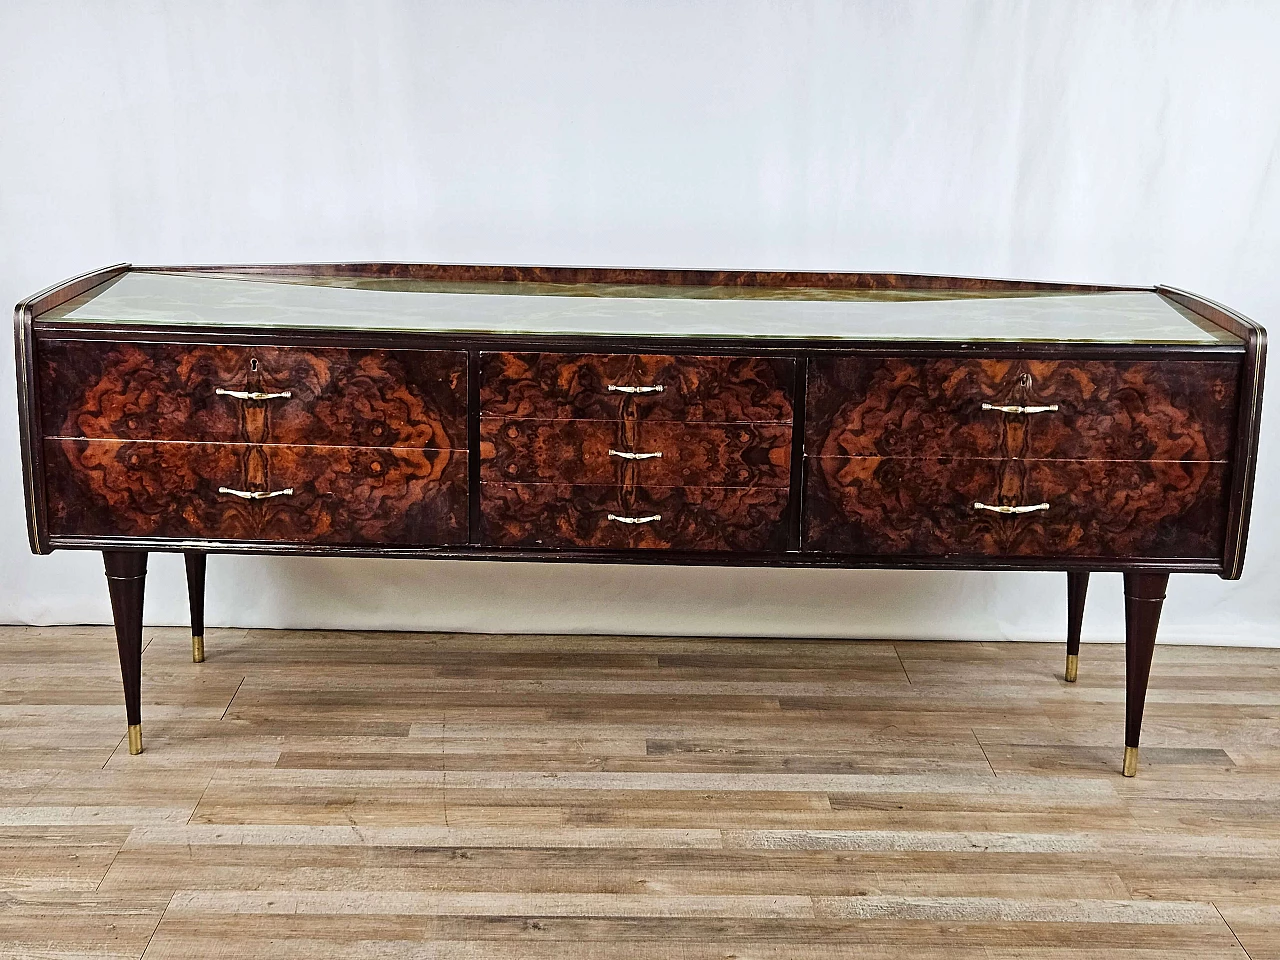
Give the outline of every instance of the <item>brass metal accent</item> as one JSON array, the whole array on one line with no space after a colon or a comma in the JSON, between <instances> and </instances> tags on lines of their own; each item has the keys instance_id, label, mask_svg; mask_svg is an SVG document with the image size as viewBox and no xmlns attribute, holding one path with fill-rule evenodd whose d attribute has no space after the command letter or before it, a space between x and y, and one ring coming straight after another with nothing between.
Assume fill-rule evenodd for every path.
<instances>
[{"instance_id":1,"label":"brass metal accent","mask_svg":"<svg viewBox=\"0 0 1280 960\"><path fill-rule=\"evenodd\" d=\"M215 388L215 394L245 400L261 401L274 399L291 398L293 393L288 390L277 392L243 391L220 388Z\"/></svg>"},{"instance_id":2,"label":"brass metal accent","mask_svg":"<svg viewBox=\"0 0 1280 960\"><path fill-rule=\"evenodd\" d=\"M980 408L985 411L996 411L1008 414L1035 414L1047 412L1057 412L1059 408L1057 404L1043 405L995 405L984 402Z\"/></svg>"},{"instance_id":3,"label":"brass metal accent","mask_svg":"<svg viewBox=\"0 0 1280 960\"><path fill-rule=\"evenodd\" d=\"M628 524L642 524L660 520L662 519L662 515L658 514L641 517L629 517L621 516L610 513L607 520Z\"/></svg>"},{"instance_id":4,"label":"brass metal accent","mask_svg":"<svg viewBox=\"0 0 1280 960\"><path fill-rule=\"evenodd\" d=\"M246 491L220 486L217 491L222 494L232 495L247 500L262 500L280 496L293 496L294 488L290 487L275 491Z\"/></svg>"},{"instance_id":5,"label":"brass metal accent","mask_svg":"<svg viewBox=\"0 0 1280 960\"><path fill-rule=\"evenodd\" d=\"M635 453L611 449L607 452L611 456L629 460L643 460L653 458L663 458L663 452L655 452Z\"/></svg>"},{"instance_id":6,"label":"brass metal accent","mask_svg":"<svg viewBox=\"0 0 1280 960\"><path fill-rule=\"evenodd\" d=\"M980 502L974 502L972 509L993 512L1006 515L1013 514L1023 514L1050 509L1050 504L1046 502L1033 505L1008 506L1002 505L990 505Z\"/></svg>"},{"instance_id":7,"label":"brass metal accent","mask_svg":"<svg viewBox=\"0 0 1280 960\"><path fill-rule=\"evenodd\" d=\"M1126 746L1124 751L1123 768L1123 775L1126 777L1133 777L1137 774L1139 752L1137 747Z\"/></svg>"},{"instance_id":8,"label":"brass metal accent","mask_svg":"<svg viewBox=\"0 0 1280 960\"><path fill-rule=\"evenodd\" d=\"M130 755L137 755L143 752L142 741L141 724L128 725L128 745Z\"/></svg>"},{"instance_id":9,"label":"brass metal accent","mask_svg":"<svg viewBox=\"0 0 1280 960\"><path fill-rule=\"evenodd\" d=\"M192 658L194 663L201 663L205 661L205 654L203 637L199 635L192 635Z\"/></svg>"},{"instance_id":10,"label":"brass metal accent","mask_svg":"<svg viewBox=\"0 0 1280 960\"><path fill-rule=\"evenodd\" d=\"M629 386L610 384L606 386L609 392L619 392L631 394L659 393L664 392L665 388L663 385L640 386Z\"/></svg>"},{"instance_id":11,"label":"brass metal accent","mask_svg":"<svg viewBox=\"0 0 1280 960\"><path fill-rule=\"evenodd\" d=\"M1079 656L1069 654L1066 658L1065 678L1066 682L1077 682Z\"/></svg>"}]
</instances>

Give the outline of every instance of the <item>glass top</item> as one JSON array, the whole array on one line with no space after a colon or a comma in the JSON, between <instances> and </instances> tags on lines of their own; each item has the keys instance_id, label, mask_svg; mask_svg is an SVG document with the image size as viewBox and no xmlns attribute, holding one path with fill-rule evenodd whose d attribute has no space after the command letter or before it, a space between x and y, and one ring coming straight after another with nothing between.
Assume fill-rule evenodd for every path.
<instances>
[{"instance_id":1,"label":"glass top","mask_svg":"<svg viewBox=\"0 0 1280 960\"><path fill-rule=\"evenodd\" d=\"M40 319L129 324L289 329L521 335L645 336L679 338L743 338L851 341L872 340L1003 341L1194 344L1237 343L1236 337L1153 292L1067 294L1018 291L1012 294L955 290L906 291L504 282L459 282L307 276L128 272L43 315Z\"/></svg>"}]
</instances>

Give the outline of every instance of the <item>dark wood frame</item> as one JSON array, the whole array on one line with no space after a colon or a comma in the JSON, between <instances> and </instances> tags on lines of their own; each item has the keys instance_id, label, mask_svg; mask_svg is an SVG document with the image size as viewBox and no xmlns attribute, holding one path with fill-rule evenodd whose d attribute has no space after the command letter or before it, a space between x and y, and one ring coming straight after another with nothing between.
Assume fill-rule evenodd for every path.
<instances>
[{"instance_id":1,"label":"dark wood frame","mask_svg":"<svg viewBox=\"0 0 1280 960\"><path fill-rule=\"evenodd\" d=\"M1259 440L1266 335L1261 326L1221 305L1177 288L1054 283L900 274L733 271L378 263L145 267L117 264L53 286L18 304L15 313L19 422L30 544L37 555L57 549L101 549L107 558L132 727L136 713L137 685L133 648L141 621L142 581L146 551L186 552L201 583L190 586L194 627L203 632L203 557L210 552L708 565L1067 571L1075 587L1068 623L1069 654L1078 651L1084 579L1091 570L1125 573L1129 648L1129 708L1125 772L1131 775L1164 584L1171 572L1215 573L1227 580L1241 577ZM806 368L813 357L834 354L874 356L969 357L992 355L1027 359L1130 360L1216 355L1241 357L1236 444L1232 460L1226 542L1221 559L1128 557L1071 559L884 556L867 557L801 552ZM51 536L48 531L42 451L36 432L41 419L33 366L37 341L43 336L65 338L379 347L442 346L468 351L470 545L444 548L374 547L188 539ZM796 357L789 550L777 553L703 553L648 551L498 549L479 546L478 354L486 350L775 356ZM44 314L128 271L210 274L325 276L478 282L497 281L843 289L850 290L1095 293L1144 292L1160 294L1240 341L1201 344L1109 344L1095 343L782 340L564 335L515 336L307 330L269 331L249 328L93 323L40 319Z\"/></svg>"}]
</instances>

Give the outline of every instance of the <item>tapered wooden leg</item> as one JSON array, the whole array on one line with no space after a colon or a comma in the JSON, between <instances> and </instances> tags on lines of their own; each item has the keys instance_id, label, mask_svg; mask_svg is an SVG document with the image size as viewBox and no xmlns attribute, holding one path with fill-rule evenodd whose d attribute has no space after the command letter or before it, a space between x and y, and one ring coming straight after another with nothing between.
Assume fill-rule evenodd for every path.
<instances>
[{"instance_id":1,"label":"tapered wooden leg","mask_svg":"<svg viewBox=\"0 0 1280 960\"><path fill-rule=\"evenodd\" d=\"M206 554L201 552L184 552L189 599L192 640L192 652L193 662L200 663L205 661L204 642L204 598L205 590Z\"/></svg>"},{"instance_id":2,"label":"tapered wooden leg","mask_svg":"<svg viewBox=\"0 0 1280 960\"><path fill-rule=\"evenodd\" d=\"M146 552L104 551L103 555L112 608L125 696L128 733L129 752L134 755L142 753L140 702L143 603L147 556Z\"/></svg>"},{"instance_id":3,"label":"tapered wooden leg","mask_svg":"<svg viewBox=\"0 0 1280 960\"><path fill-rule=\"evenodd\" d=\"M1090 573L1086 572L1067 572L1068 615L1067 634L1067 649L1065 678L1066 682L1076 682L1078 673L1078 664L1081 636L1081 628Z\"/></svg>"},{"instance_id":4,"label":"tapered wooden leg","mask_svg":"<svg viewBox=\"0 0 1280 960\"><path fill-rule=\"evenodd\" d=\"M1125 748L1123 770L1124 776L1131 777L1137 773L1138 752L1145 701L1159 620L1168 580L1168 573L1125 572L1124 577L1126 619L1126 650L1127 684Z\"/></svg>"}]
</instances>

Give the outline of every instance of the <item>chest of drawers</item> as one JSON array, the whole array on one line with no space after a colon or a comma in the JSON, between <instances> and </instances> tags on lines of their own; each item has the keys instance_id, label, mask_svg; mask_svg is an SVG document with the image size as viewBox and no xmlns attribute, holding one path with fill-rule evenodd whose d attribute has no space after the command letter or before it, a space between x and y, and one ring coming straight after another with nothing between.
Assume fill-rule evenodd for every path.
<instances>
[{"instance_id":1,"label":"chest of drawers","mask_svg":"<svg viewBox=\"0 0 1280 960\"><path fill-rule=\"evenodd\" d=\"M1069 573L1068 680L1074 679L1084 590L1091 569L1125 572L1130 657L1125 772L1132 774L1160 603L1171 571L1241 575L1258 435L1265 335L1256 323L1182 291L886 275L729 273L368 264L288 267L110 268L56 286L17 306L20 427L32 550L103 550L116 618L131 744L141 750L139 689L142 585L149 550L187 555L197 659L202 658L204 557L214 552L756 565L1058 570Z\"/></svg>"}]
</instances>

